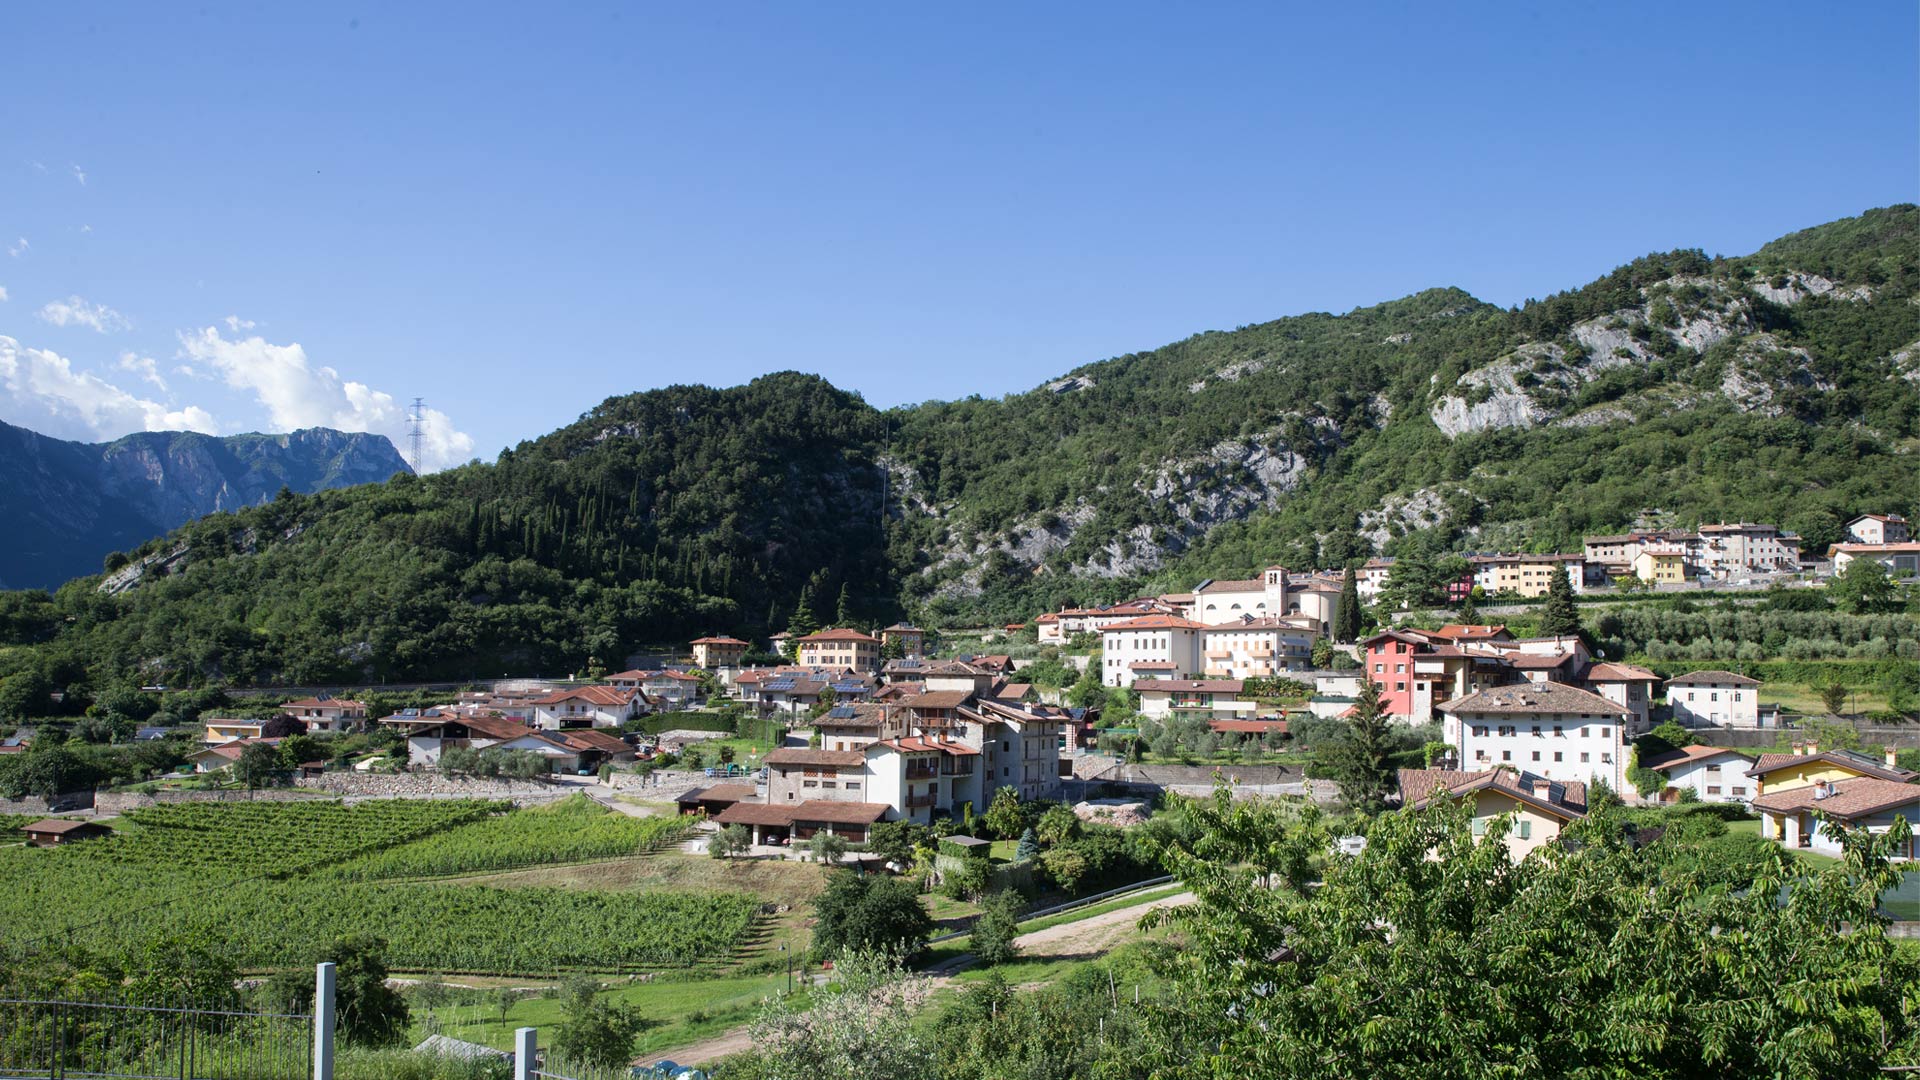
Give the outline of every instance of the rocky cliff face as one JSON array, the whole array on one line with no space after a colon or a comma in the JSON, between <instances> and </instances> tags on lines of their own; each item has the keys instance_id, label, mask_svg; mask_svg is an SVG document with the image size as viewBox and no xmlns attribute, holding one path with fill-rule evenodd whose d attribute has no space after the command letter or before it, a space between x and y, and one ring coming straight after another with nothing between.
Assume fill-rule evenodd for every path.
<instances>
[{"instance_id":1,"label":"rocky cliff face","mask_svg":"<svg viewBox=\"0 0 1920 1080\"><path fill-rule=\"evenodd\" d=\"M314 428L280 435L249 434L222 438L182 432L138 433L107 444L84 444L53 439L0 423L0 517L13 525L0 536L0 588L55 587L71 577L98 571L106 554L131 548L201 515L266 502L283 487L302 493L384 480L409 468L386 437Z\"/></svg>"}]
</instances>

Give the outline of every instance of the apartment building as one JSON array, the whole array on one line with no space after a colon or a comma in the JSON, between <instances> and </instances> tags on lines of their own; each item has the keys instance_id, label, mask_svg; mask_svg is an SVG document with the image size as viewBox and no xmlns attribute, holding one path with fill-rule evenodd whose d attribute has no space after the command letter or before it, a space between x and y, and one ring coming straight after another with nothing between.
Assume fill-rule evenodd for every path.
<instances>
[{"instance_id":1,"label":"apartment building","mask_svg":"<svg viewBox=\"0 0 1920 1080\"><path fill-rule=\"evenodd\" d=\"M794 639L797 665L805 667L836 668L859 672L874 672L880 669L880 639L853 629L832 628Z\"/></svg>"}]
</instances>

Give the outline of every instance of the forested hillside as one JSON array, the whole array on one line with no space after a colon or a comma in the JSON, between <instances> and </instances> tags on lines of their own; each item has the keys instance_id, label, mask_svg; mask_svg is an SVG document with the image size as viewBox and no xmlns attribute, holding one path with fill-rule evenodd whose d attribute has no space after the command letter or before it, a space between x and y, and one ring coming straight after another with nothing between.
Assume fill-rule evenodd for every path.
<instances>
[{"instance_id":1,"label":"forested hillside","mask_svg":"<svg viewBox=\"0 0 1920 1080\"><path fill-rule=\"evenodd\" d=\"M1920 510L1920 322L1915 309L1920 208L1901 205L1792 235L1739 259L1681 250L1638 260L1585 287L1506 311L1444 288L1348 313L1299 315L1088 365L1027 393L881 411L815 377L783 372L731 389L679 386L608 400L566 428L503 453L497 462L211 515L132 552L132 566L109 582L81 578L56 593L1 593L0 676L26 670L43 686L214 681L328 682L570 671L617 664L636 647L719 630L751 635L787 626L802 599L815 617L874 620L906 614L935 623L1026 618L1045 607L1240 575L1273 561L1319 568L1407 547L1562 549L1656 507L1680 525L1720 519L1778 520L1823 547L1854 512Z\"/></svg>"}]
</instances>

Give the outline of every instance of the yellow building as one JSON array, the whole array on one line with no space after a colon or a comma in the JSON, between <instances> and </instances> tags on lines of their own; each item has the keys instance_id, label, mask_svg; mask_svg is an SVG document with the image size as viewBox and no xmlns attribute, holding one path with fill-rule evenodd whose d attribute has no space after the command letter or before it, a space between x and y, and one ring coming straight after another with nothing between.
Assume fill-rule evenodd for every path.
<instances>
[{"instance_id":1,"label":"yellow building","mask_svg":"<svg viewBox=\"0 0 1920 1080\"><path fill-rule=\"evenodd\" d=\"M796 639L796 658L798 665L809 667L838 668L862 672L879 670L880 640L855 630L833 627Z\"/></svg>"},{"instance_id":2,"label":"yellow building","mask_svg":"<svg viewBox=\"0 0 1920 1080\"><path fill-rule=\"evenodd\" d=\"M1417 810L1424 807L1443 790L1449 797L1472 799L1472 827L1475 837L1485 836L1492 821L1504 815L1512 818L1504 840L1510 858L1517 863L1534 850L1557 840L1565 826L1586 816L1586 789L1584 783L1551 781L1533 774L1500 769L1469 772L1441 769L1401 769L1397 775L1402 803Z\"/></svg>"},{"instance_id":3,"label":"yellow building","mask_svg":"<svg viewBox=\"0 0 1920 1080\"><path fill-rule=\"evenodd\" d=\"M1682 584L1686 579L1685 551L1678 548L1650 548L1642 550L1632 561L1634 575L1642 580L1655 584Z\"/></svg>"},{"instance_id":4,"label":"yellow building","mask_svg":"<svg viewBox=\"0 0 1920 1080\"><path fill-rule=\"evenodd\" d=\"M1920 773L1898 767L1891 749L1881 758L1846 750L1819 751L1817 744L1795 744L1792 754L1763 754L1746 775L1756 780L1755 797L1811 786L1819 782L1833 783L1859 777L1868 777L1908 784L1919 777Z\"/></svg>"},{"instance_id":5,"label":"yellow building","mask_svg":"<svg viewBox=\"0 0 1920 1080\"><path fill-rule=\"evenodd\" d=\"M202 741L209 744L221 744L244 739L256 739L262 737L265 721L240 719L214 719L210 718L204 721L205 730Z\"/></svg>"}]
</instances>

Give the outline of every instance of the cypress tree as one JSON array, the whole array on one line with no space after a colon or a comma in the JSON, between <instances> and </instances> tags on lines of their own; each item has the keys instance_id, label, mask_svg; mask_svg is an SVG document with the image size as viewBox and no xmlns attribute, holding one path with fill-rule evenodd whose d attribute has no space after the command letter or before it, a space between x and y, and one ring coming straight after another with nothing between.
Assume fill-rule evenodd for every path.
<instances>
[{"instance_id":1,"label":"cypress tree","mask_svg":"<svg viewBox=\"0 0 1920 1080\"><path fill-rule=\"evenodd\" d=\"M1350 563L1345 571L1333 618L1333 634L1336 641L1342 644L1351 644L1357 639L1360 628L1360 602L1357 591L1357 580L1355 568Z\"/></svg>"},{"instance_id":2,"label":"cypress tree","mask_svg":"<svg viewBox=\"0 0 1920 1080\"><path fill-rule=\"evenodd\" d=\"M1389 720L1381 706L1379 685L1370 678L1363 678L1360 693L1346 730L1327 756L1327 773L1340 784L1343 796L1348 804L1366 813L1378 813L1395 782L1395 771L1392 765L1393 739Z\"/></svg>"},{"instance_id":3,"label":"cypress tree","mask_svg":"<svg viewBox=\"0 0 1920 1080\"><path fill-rule=\"evenodd\" d=\"M1556 564L1549 576L1547 599L1542 611L1540 630L1543 635L1556 635L1575 634L1580 631L1580 620L1569 575L1564 564Z\"/></svg>"},{"instance_id":4,"label":"cypress tree","mask_svg":"<svg viewBox=\"0 0 1920 1080\"><path fill-rule=\"evenodd\" d=\"M846 627L851 626L853 619L850 609L850 598L849 585L843 582L837 601L835 620L835 626Z\"/></svg>"}]
</instances>

